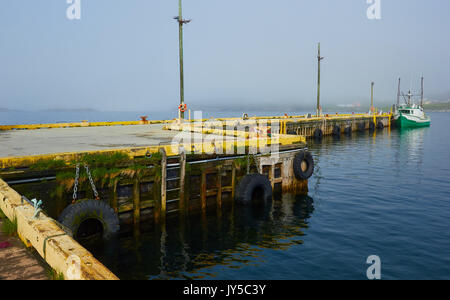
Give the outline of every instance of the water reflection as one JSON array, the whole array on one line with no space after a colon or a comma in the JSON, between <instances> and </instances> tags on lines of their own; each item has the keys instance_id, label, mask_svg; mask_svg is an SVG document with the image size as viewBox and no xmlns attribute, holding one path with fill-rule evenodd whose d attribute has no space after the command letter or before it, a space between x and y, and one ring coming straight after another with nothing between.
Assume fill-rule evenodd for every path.
<instances>
[{"instance_id":1,"label":"water reflection","mask_svg":"<svg viewBox=\"0 0 450 300\"><path fill-rule=\"evenodd\" d=\"M342 135L339 139L329 136L318 142L313 140L308 143L315 160L315 172L309 183L311 197L286 194L277 198L269 205L250 208L239 206L224 206L222 212L194 215L182 220L178 218L169 219L166 224L157 227L144 224L133 234L132 228L114 240L88 246L95 256L122 279L202 279L215 278L234 279L235 274L252 277L252 272L260 268L245 268L249 266L266 267L278 273L281 267L289 268L289 278L313 273L325 265L322 260L317 260L327 246L338 249L344 269L348 267L347 259L358 257L357 251L364 242L358 234L362 229L375 240L379 238L379 227L370 232L370 226L361 226L370 215L364 215L367 211L372 212L374 202L379 207L386 207L386 202L400 205L402 197L410 192L408 185L398 183L419 184L422 177L422 161L424 154L424 139L429 128L404 131L386 129L372 132L356 132L351 135ZM342 250L342 241L331 239L340 237L332 229L346 226L359 228L353 231L342 227L343 236L354 235L353 239L344 241L353 245ZM315 207L319 206L334 218L324 218L322 213L316 213L315 228L309 230L309 222ZM299 263L298 257L303 257L303 269L290 269L291 263ZM347 216L344 224L334 222L346 214L352 210L351 217ZM311 247L303 247L307 232L313 232L307 240ZM324 239L320 232L328 232L332 232ZM359 276L357 270L353 272L350 277ZM273 267L273 263L279 261L281 266ZM366 202L361 196L373 198ZM396 212L392 222L398 221ZM389 216L384 209L384 217ZM280 251L285 260L280 259Z\"/></svg>"},{"instance_id":2,"label":"water reflection","mask_svg":"<svg viewBox=\"0 0 450 300\"><path fill-rule=\"evenodd\" d=\"M423 156L424 136L427 131L429 131L429 128L406 128L399 130L399 133L401 138L399 139L400 143L400 152L406 153L409 161L416 161L420 160Z\"/></svg>"},{"instance_id":3,"label":"water reflection","mask_svg":"<svg viewBox=\"0 0 450 300\"><path fill-rule=\"evenodd\" d=\"M252 208L237 206L233 209L225 206L221 214L198 215L187 217L183 220L178 218L170 219L164 224L156 226L146 226L142 223L139 235L133 235L131 229L112 240L85 245L101 261L117 275L122 279L155 279L184 278L192 279L215 278L219 275L219 270L224 268L235 269L250 265L258 265L267 259L265 249L284 251L295 245L303 244L303 237L308 227L308 221L314 210L313 199L307 196L286 194L281 195L270 204Z\"/></svg>"}]
</instances>

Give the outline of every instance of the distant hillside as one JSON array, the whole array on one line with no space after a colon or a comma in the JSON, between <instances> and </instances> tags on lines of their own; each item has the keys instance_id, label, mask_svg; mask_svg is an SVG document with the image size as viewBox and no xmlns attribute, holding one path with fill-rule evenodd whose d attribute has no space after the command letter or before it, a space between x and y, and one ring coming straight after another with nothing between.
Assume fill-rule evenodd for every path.
<instances>
[{"instance_id":1,"label":"distant hillside","mask_svg":"<svg viewBox=\"0 0 450 300\"><path fill-rule=\"evenodd\" d=\"M446 93L437 94L433 95L432 94L429 98L430 101L434 103L437 102L450 102L450 91Z\"/></svg>"},{"instance_id":2,"label":"distant hillside","mask_svg":"<svg viewBox=\"0 0 450 300\"><path fill-rule=\"evenodd\" d=\"M51 108L49 109L45 109L41 111L52 112L96 112L97 110L90 108Z\"/></svg>"},{"instance_id":3,"label":"distant hillside","mask_svg":"<svg viewBox=\"0 0 450 300\"><path fill-rule=\"evenodd\" d=\"M424 104L424 109L430 111L450 111L450 102L434 102L436 103L432 103Z\"/></svg>"},{"instance_id":4,"label":"distant hillside","mask_svg":"<svg viewBox=\"0 0 450 300\"><path fill-rule=\"evenodd\" d=\"M9 111L9 109L0 107L0 112L4 112Z\"/></svg>"}]
</instances>

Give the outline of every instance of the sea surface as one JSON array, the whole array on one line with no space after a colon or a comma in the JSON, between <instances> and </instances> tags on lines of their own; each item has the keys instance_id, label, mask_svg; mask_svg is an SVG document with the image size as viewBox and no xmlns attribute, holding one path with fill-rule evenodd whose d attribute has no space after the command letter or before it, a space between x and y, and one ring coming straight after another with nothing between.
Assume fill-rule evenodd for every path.
<instances>
[{"instance_id":1,"label":"sea surface","mask_svg":"<svg viewBox=\"0 0 450 300\"><path fill-rule=\"evenodd\" d=\"M36 124L57 123L78 122L85 120L92 122L117 121L127 121L140 120L140 116L147 116L149 120L169 120L178 117L177 111L142 111L138 112L134 111L68 111L64 110L60 111L18 111L14 110L4 111L0 110L0 125L11 125ZM199 119L204 118L237 117L241 117L244 112L224 111L192 111L191 117ZM275 112L253 111L248 113L249 116L282 116L285 112ZM307 114L304 112L290 112L291 115L302 115ZM186 118L188 117L186 112Z\"/></svg>"},{"instance_id":2,"label":"sea surface","mask_svg":"<svg viewBox=\"0 0 450 300\"><path fill-rule=\"evenodd\" d=\"M286 194L275 197L271 205L257 210L240 208L224 209L221 216L211 212L205 217L194 215L181 222L177 218L168 220L164 228L142 224L140 230L126 230L116 238L86 245L94 255L121 279L351 279L366 279L367 258L375 254L381 259L381 279L450 279L450 113L431 113L432 127L407 130L386 129L372 133L367 132L337 139L328 136L321 142L309 141L309 147L315 160L315 172L309 183L308 196Z\"/></svg>"}]
</instances>

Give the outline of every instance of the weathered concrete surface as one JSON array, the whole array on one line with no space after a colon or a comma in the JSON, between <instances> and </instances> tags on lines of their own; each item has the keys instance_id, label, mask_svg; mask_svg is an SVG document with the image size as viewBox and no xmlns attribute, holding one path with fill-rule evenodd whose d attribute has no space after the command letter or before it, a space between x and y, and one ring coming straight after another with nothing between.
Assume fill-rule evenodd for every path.
<instances>
[{"instance_id":1,"label":"weathered concrete surface","mask_svg":"<svg viewBox=\"0 0 450 300\"><path fill-rule=\"evenodd\" d=\"M66 128L45 129L33 130L18 130L4 131L0 132L0 157L10 157L39 155L68 152L93 151L100 150L155 146L166 144L170 144L175 136L186 138L190 137L191 133L187 132L181 132L162 130L163 124L154 124L150 125L140 125L118 126Z\"/></svg>"},{"instance_id":2,"label":"weathered concrete surface","mask_svg":"<svg viewBox=\"0 0 450 300\"><path fill-rule=\"evenodd\" d=\"M34 208L26 202L22 202L22 197L14 190L9 187L5 182L0 179L0 208L10 220L17 219L17 232L20 239L29 247L33 247L37 252L47 263L51 267L59 274L63 274L66 279L95 280L117 280L118 278L97 260L84 248L68 235L56 224L54 220L41 213L38 218L34 218Z\"/></svg>"},{"instance_id":3,"label":"weathered concrete surface","mask_svg":"<svg viewBox=\"0 0 450 300\"><path fill-rule=\"evenodd\" d=\"M4 249L0 249L0 280L48 280L47 272L43 266L34 255L30 253L19 239L7 236L0 232L0 243L7 242L12 245ZM2 221L0 218L0 228Z\"/></svg>"}]
</instances>

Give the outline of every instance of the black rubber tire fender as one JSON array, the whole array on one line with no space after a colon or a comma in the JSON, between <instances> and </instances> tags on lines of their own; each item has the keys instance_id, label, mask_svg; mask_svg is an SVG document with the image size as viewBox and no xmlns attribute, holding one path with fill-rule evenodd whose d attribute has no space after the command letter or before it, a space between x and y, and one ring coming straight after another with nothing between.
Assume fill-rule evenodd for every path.
<instances>
[{"instance_id":1,"label":"black rubber tire fender","mask_svg":"<svg viewBox=\"0 0 450 300\"><path fill-rule=\"evenodd\" d=\"M351 135L352 133L352 128L353 127L349 126L344 129L344 133L347 135Z\"/></svg>"},{"instance_id":2,"label":"black rubber tire fender","mask_svg":"<svg viewBox=\"0 0 450 300\"><path fill-rule=\"evenodd\" d=\"M308 151L299 151L294 158L293 165L293 169L295 177L299 180L305 180L310 178L314 172L314 161L312 156L310 152Z\"/></svg>"},{"instance_id":3,"label":"black rubber tire fender","mask_svg":"<svg viewBox=\"0 0 450 300\"><path fill-rule=\"evenodd\" d=\"M378 121L377 124L377 128L380 129L384 129L384 125L382 121Z\"/></svg>"},{"instance_id":4,"label":"black rubber tire fender","mask_svg":"<svg viewBox=\"0 0 450 300\"><path fill-rule=\"evenodd\" d=\"M87 200L83 201L77 202L66 207L57 220L62 224L71 230L74 236L76 236L80 225L85 221L89 219L94 219L99 221L103 227L103 237L107 238L118 232L120 228L119 219L114 210L106 202L98 200Z\"/></svg>"},{"instance_id":5,"label":"black rubber tire fender","mask_svg":"<svg viewBox=\"0 0 450 300\"><path fill-rule=\"evenodd\" d=\"M315 139L319 139L319 140L323 138L323 132L320 128L316 128L314 131L313 136Z\"/></svg>"},{"instance_id":6,"label":"black rubber tire fender","mask_svg":"<svg viewBox=\"0 0 450 300\"><path fill-rule=\"evenodd\" d=\"M333 136L340 136L341 134L341 127L339 125L335 125L333 126L333 130L332 132Z\"/></svg>"},{"instance_id":7,"label":"black rubber tire fender","mask_svg":"<svg viewBox=\"0 0 450 300\"><path fill-rule=\"evenodd\" d=\"M358 123L358 131L362 132L365 131L365 122L362 122Z\"/></svg>"},{"instance_id":8,"label":"black rubber tire fender","mask_svg":"<svg viewBox=\"0 0 450 300\"><path fill-rule=\"evenodd\" d=\"M369 124L369 129L370 131L374 131L376 127L376 124L372 121L370 121Z\"/></svg>"},{"instance_id":9,"label":"black rubber tire fender","mask_svg":"<svg viewBox=\"0 0 450 300\"><path fill-rule=\"evenodd\" d=\"M237 202L241 204L248 205L252 203L253 194L257 188L261 188L263 192L263 198L264 202L269 202L272 198L272 186L270 181L267 176L259 174L246 174L241 180L238 185L237 190Z\"/></svg>"}]
</instances>

